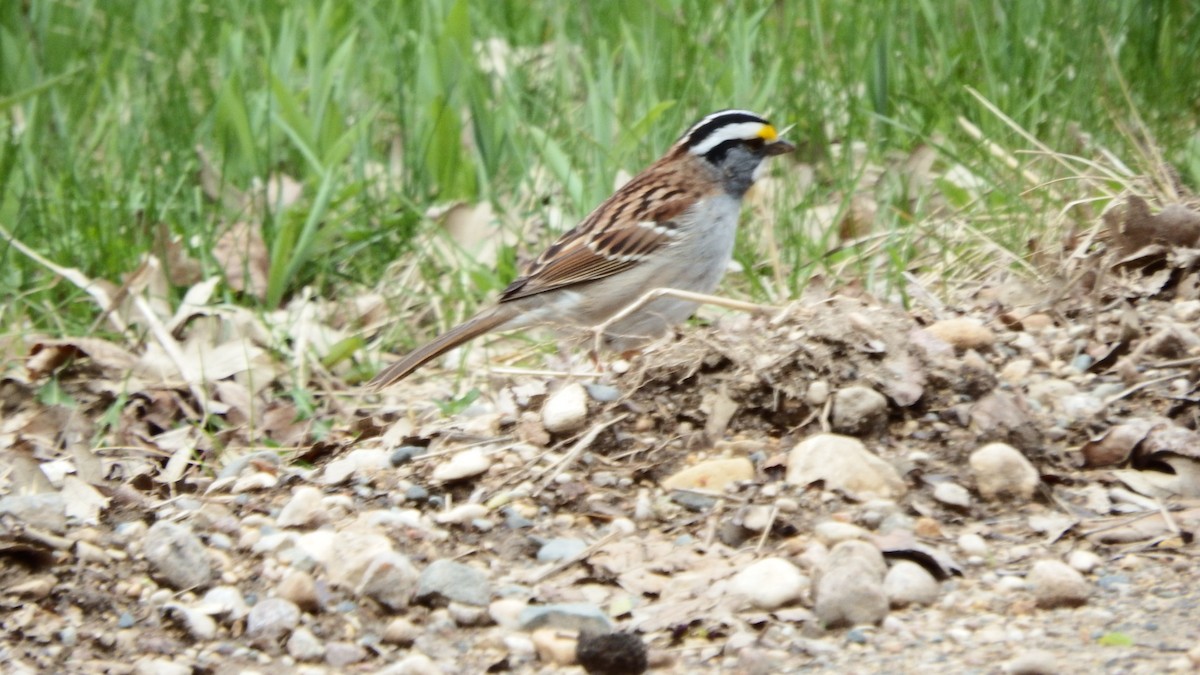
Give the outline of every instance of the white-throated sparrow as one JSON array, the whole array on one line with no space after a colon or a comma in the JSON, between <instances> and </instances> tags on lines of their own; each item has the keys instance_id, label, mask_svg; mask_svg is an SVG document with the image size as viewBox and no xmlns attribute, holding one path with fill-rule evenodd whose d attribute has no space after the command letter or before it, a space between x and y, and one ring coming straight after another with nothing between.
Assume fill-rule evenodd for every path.
<instances>
[{"instance_id":1,"label":"white-throated sparrow","mask_svg":"<svg viewBox=\"0 0 1200 675\"><path fill-rule=\"evenodd\" d=\"M602 324L655 288L710 293L716 288L731 259L742 197L755 181L765 158L794 150L765 118L744 110L724 110L708 115L688 129L664 156L612 194L573 229L562 235L501 293L497 303L417 349L379 373L369 384L379 389L399 381L429 361L466 342L488 332L546 324L586 328ZM668 295L656 298L604 328L604 341L612 349L625 350L663 334L669 326L689 318L698 303Z\"/></svg>"}]
</instances>

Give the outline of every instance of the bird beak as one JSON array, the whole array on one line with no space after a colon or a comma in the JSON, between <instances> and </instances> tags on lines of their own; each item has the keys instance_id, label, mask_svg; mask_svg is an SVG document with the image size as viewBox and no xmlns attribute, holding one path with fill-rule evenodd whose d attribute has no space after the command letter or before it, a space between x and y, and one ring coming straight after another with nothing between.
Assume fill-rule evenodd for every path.
<instances>
[{"instance_id":1,"label":"bird beak","mask_svg":"<svg viewBox=\"0 0 1200 675\"><path fill-rule=\"evenodd\" d=\"M777 140L766 145L763 149L767 156L772 156L784 154L795 150L795 145L783 139L777 139Z\"/></svg>"}]
</instances>

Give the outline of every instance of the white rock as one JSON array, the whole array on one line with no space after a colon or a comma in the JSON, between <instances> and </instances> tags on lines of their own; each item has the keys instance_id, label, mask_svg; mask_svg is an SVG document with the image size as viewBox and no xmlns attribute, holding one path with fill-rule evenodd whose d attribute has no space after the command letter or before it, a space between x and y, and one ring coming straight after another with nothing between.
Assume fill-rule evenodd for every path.
<instances>
[{"instance_id":1,"label":"white rock","mask_svg":"<svg viewBox=\"0 0 1200 675\"><path fill-rule=\"evenodd\" d=\"M323 514L322 503L323 493L318 489L311 486L302 486L294 489L291 498L281 510L276 522L279 527L305 527L317 522Z\"/></svg>"},{"instance_id":2,"label":"white rock","mask_svg":"<svg viewBox=\"0 0 1200 675\"><path fill-rule=\"evenodd\" d=\"M809 579L792 563L782 558L773 557L760 560L741 570L732 577L727 588L728 593L742 598L752 607L763 610L772 610L799 601L809 585Z\"/></svg>"},{"instance_id":3,"label":"white rock","mask_svg":"<svg viewBox=\"0 0 1200 675\"><path fill-rule=\"evenodd\" d=\"M822 572L815 586L815 613L826 628L879 623L887 615L889 604L883 585L886 568L881 552L871 544L855 540L840 543L831 550L822 567Z\"/></svg>"},{"instance_id":4,"label":"white rock","mask_svg":"<svg viewBox=\"0 0 1200 675\"><path fill-rule=\"evenodd\" d=\"M488 606L488 614L497 625L511 631L519 630L520 625L520 614L526 607L528 603L524 600L513 598L503 598L491 602Z\"/></svg>"},{"instance_id":5,"label":"white rock","mask_svg":"<svg viewBox=\"0 0 1200 675\"><path fill-rule=\"evenodd\" d=\"M840 433L855 434L866 434L878 429L886 422L888 407L886 397L869 387L854 385L837 390L834 396L831 419L832 428Z\"/></svg>"},{"instance_id":6,"label":"white rock","mask_svg":"<svg viewBox=\"0 0 1200 675\"><path fill-rule=\"evenodd\" d=\"M473 448L455 454L446 462L439 464L432 472L431 476L434 481L442 483L461 480L479 475L487 471L492 465L492 458L481 448Z\"/></svg>"},{"instance_id":7,"label":"white rock","mask_svg":"<svg viewBox=\"0 0 1200 675\"><path fill-rule=\"evenodd\" d=\"M1011 496L1026 500L1031 498L1037 489L1040 479L1037 471L1025 456L1012 446L1002 443L990 443L970 454L969 463L981 495L990 500L1007 496Z\"/></svg>"},{"instance_id":8,"label":"white rock","mask_svg":"<svg viewBox=\"0 0 1200 675\"><path fill-rule=\"evenodd\" d=\"M175 621L182 625L190 636L199 641L211 640L215 635L217 627L216 621L203 612L179 603L168 603L162 607Z\"/></svg>"},{"instance_id":9,"label":"white rock","mask_svg":"<svg viewBox=\"0 0 1200 675\"><path fill-rule=\"evenodd\" d=\"M298 627L287 640L287 650L289 655L298 661L317 661L325 656L325 646L307 627Z\"/></svg>"},{"instance_id":10,"label":"white rock","mask_svg":"<svg viewBox=\"0 0 1200 675\"><path fill-rule=\"evenodd\" d=\"M989 551L987 543L980 535L973 533L964 533L958 537L957 543L960 550L965 554L969 556L987 557Z\"/></svg>"},{"instance_id":11,"label":"white rock","mask_svg":"<svg viewBox=\"0 0 1200 675\"><path fill-rule=\"evenodd\" d=\"M843 541L868 538L868 531L856 525L833 520L828 520L817 524L813 529L814 534L823 544L832 545Z\"/></svg>"},{"instance_id":12,"label":"white rock","mask_svg":"<svg viewBox=\"0 0 1200 675\"><path fill-rule=\"evenodd\" d=\"M1049 651L1038 649L1030 649L1022 652L1004 664L1002 671L1009 675L1055 675L1064 672L1063 666L1055 655Z\"/></svg>"},{"instance_id":13,"label":"white rock","mask_svg":"<svg viewBox=\"0 0 1200 675\"><path fill-rule=\"evenodd\" d=\"M315 562L325 565L334 557L334 544L336 536L335 532L327 529L320 529L303 534L296 539L296 547Z\"/></svg>"},{"instance_id":14,"label":"white rock","mask_svg":"<svg viewBox=\"0 0 1200 675\"><path fill-rule=\"evenodd\" d=\"M950 482L940 482L934 487L933 494L934 499L945 504L961 508L966 508L970 506L971 499L969 491L964 487L956 483Z\"/></svg>"},{"instance_id":15,"label":"white rock","mask_svg":"<svg viewBox=\"0 0 1200 675\"><path fill-rule=\"evenodd\" d=\"M363 527L356 527L336 533L331 543L333 554L329 556L325 566L331 582L349 589L355 589L362 583L364 574L371 563L378 555L392 552L391 539L380 532Z\"/></svg>"},{"instance_id":16,"label":"white rock","mask_svg":"<svg viewBox=\"0 0 1200 675\"><path fill-rule=\"evenodd\" d=\"M437 513L434 517L434 521L439 524L464 524L476 519L486 517L489 512L488 508L484 505L479 503L458 504L447 511Z\"/></svg>"},{"instance_id":17,"label":"white rock","mask_svg":"<svg viewBox=\"0 0 1200 675\"><path fill-rule=\"evenodd\" d=\"M867 450L861 441L852 437L821 433L813 436L796 445L789 454L786 481L792 485L806 486L817 481L824 481L826 489L842 490L858 498L895 498L905 494L906 487L900 475L892 465Z\"/></svg>"},{"instance_id":18,"label":"white rock","mask_svg":"<svg viewBox=\"0 0 1200 675\"><path fill-rule=\"evenodd\" d=\"M441 675L445 672L439 667L427 656L418 652L411 652L405 657L381 670L376 671L375 675Z\"/></svg>"},{"instance_id":19,"label":"white rock","mask_svg":"<svg viewBox=\"0 0 1200 675\"><path fill-rule=\"evenodd\" d=\"M586 420L588 411L587 406L588 397L585 389L581 384L573 382L564 386L547 398L542 410L542 416L543 428L552 433L559 433L572 431L581 427Z\"/></svg>"},{"instance_id":20,"label":"white rock","mask_svg":"<svg viewBox=\"0 0 1200 675\"><path fill-rule=\"evenodd\" d=\"M1091 551L1079 549L1074 551L1069 555L1067 563L1069 566L1082 573L1086 574L1091 572L1102 563L1101 557Z\"/></svg>"},{"instance_id":21,"label":"white rock","mask_svg":"<svg viewBox=\"0 0 1200 675\"><path fill-rule=\"evenodd\" d=\"M356 590L357 594L367 596L394 611L404 610L409 604L418 584L419 573L407 556L390 550L377 554L373 558L362 575L362 582Z\"/></svg>"},{"instance_id":22,"label":"white rock","mask_svg":"<svg viewBox=\"0 0 1200 675\"><path fill-rule=\"evenodd\" d=\"M230 490L231 494L238 494L268 489L275 487L278 483L278 479L277 475L267 472L255 472L240 477L234 482Z\"/></svg>"},{"instance_id":23,"label":"white rock","mask_svg":"<svg viewBox=\"0 0 1200 675\"><path fill-rule=\"evenodd\" d=\"M389 468L389 455L387 451L377 448L361 448L351 452L344 457L336 459L327 464L321 478L322 483L330 485L340 483L349 478L357 472L367 472Z\"/></svg>"},{"instance_id":24,"label":"white rock","mask_svg":"<svg viewBox=\"0 0 1200 675\"><path fill-rule=\"evenodd\" d=\"M939 589L937 581L925 568L918 564L907 560L899 560L889 569L884 579L884 589L891 606L897 608L912 605L930 605L937 600Z\"/></svg>"},{"instance_id":25,"label":"white rock","mask_svg":"<svg viewBox=\"0 0 1200 675\"><path fill-rule=\"evenodd\" d=\"M1039 607L1049 608L1078 606L1086 603L1091 590L1079 571L1058 560L1040 560L1035 563L1026 578L1031 587Z\"/></svg>"}]
</instances>

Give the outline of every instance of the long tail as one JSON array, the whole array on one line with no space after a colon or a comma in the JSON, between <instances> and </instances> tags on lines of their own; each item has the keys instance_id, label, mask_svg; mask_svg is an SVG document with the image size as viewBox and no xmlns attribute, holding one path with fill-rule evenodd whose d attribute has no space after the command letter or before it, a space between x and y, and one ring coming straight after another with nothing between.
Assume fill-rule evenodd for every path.
<instances>
[{"instance_id":1,"label":"long tail","mask_svg":"<svg viewBox=\"0 0 1200 675\"><path fill-rule=\"evenodd\" d=\"M452 349L479 336L496 329L513 318L512 309L505 307L493 307L478 314L410 353L375 376L367 385L378 391L403 379L425 364Z\"/></svg>"}]
</instances>

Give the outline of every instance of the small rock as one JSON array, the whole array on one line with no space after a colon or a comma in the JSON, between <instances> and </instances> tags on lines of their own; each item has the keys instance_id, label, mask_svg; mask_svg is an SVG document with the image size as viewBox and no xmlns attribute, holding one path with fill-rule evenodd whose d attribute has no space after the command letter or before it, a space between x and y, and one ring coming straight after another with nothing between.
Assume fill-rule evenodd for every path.
<instances>
[{"instance_id":1,"label":"small rock","mask_svg":"<svg viewBox=\"0 0 1200 675\"><path fill-rule=\"evenodd\" d=\"M389 464L389 459L386 451L378 448L359 448L342 457L337 458L325 465L320 481L325 484L330 485L342 483L357 473L367 473L387 468Z\"/></svg>"},{"instance_id":2,"label":"small rock","mask_svg":"<svg viewBox=\"0 0 1200 675\"><path fill-rule=\"evenodd\" d=\"M468 605L456 602L450 602L446 608L452 620L459 626L474 626L483 625L487 616L487 609L483 607L472 605Z\"/></svg>"},{"instance_id":3,"label":"small rock","mask_svg":"<svg viewBox=\"0 0 1200 675\"><path fill-rule=\"evenodd\" d=\"M511 631L520 630L520 613L528 605L525 600L514 598L501 598L490 603L488 607L489 616L498 626Z\"/></svg>"},{"instance_id":4,"label":"small rock","mask_svg":"<svg viewBox=\"0 0 1200 675\"><path fill-rule=\"evenodd\" d=\"M434 482L444 483L461 480L479 475L487 471L492 466L492 458L480 448L473 448L455 454L446 462L440 464L433 469L431 477Z\"/></svg>"},{"instance_id":5,"label":"small rock","mask_svg":"<svg viewBox=\"0 0 1200 675\"><path fill-rule=\"evenodd\" d=\"M409 619L402 617L398 617L391 620L385 628L381 639L384 643L404 647L410 647L422 633L422 629L414 624Z\"/></svg>"},{"instance_id":6,"label":"small rock","mask_svg":"<svg viewBox=\"0 0 1200 675\"><path fill-rule=\"evenodd\" d=\"M631 633L616 632L598 635L587 633L581 634L577 642L576 660L589 675L639 675L649 668L646 646L638 636Z\"/></svg>"},{"instance_id":7,"label":"small rock","mask_svg":"<svg viewBox=\"0 0 1200 675\"><path fill-rule=\"evenodd\" d=\"M577 646L575 637L556 629L544 628L533 631L530 637L541 661L556 666L566 666L573 665L576 661L576 652Z\"/></svg>"},{"instance_id":8,"label":"small rock","mask_svg":"<svg viewBox=\"0 0 1200 675\"><path fill-rule=\"evenodd\" d=\"M885 576L884 589L891 607L898 608L910 605L930 605L936 601L939 590L938 583L930 573L919 564L906 560L901 560L894 563Z\"/></svg>"},{"instance_id":9,"label":"small rock","mask_svg":"<svg viewBox=\"0 0 1200 675\"><path fill-rule=\"evenodd\" d=\"M1081 573L1086 574L1091 572L1102 563L1101 557L1091 551L1085 550L1074 550L1069 556L1067 562L1068 565Z\"/></svg>"},{"instance_id":10,"label":"small rock","mask_svg":"<svg viewBox=\"0 0 1200 675\"><path fill-rule=\"evenodd\" d=\"M973 533L964 533L958 537L957 544L961 551L969 556L987 557L989 550L986 542L981 535Z\"/></svg>"},{"instance_id":11,"label":"small rock","mask_svg":"<svg viewBox=\"0 0 1200 675\"><path fill-rule=\"evenodd\" d=\"M1040 560L1034 564L1026 579L1030 586L1039 607L1047 608L1079 606L1086 603L1090 594L1090 587L1079 572L1066 564L1056 560Z\"/></svg>"},{"instance_id":12,"label":"small rock","mask_svg":"<svg viewBox=\"0 0 1200 675\"><path fill-rule=\"evenodd\" d=\"M418 446L406 445L398 448L389 456L389 464L393 467L398 467L406 464L426 452L426 448Z\"/></svg>"},{"instance_id":13,"label":"small rock","mask_svg":"<svg viewBox=\"0 0 1200 675\"><path fill-rule=\"evenodd\" d=\"M1056 656L1052 653L1042 649L1030 649L1022 652L1003 665L1003 672L1009 675L1056 675L1064 671Z\"/></svg>"},{"instance_id":14,"label":"small rock","mask_svg":"<svg viewBox=\"0 0 1200 675\"><path fill-rule=\"evenodd\" d=\"M764 610L772 610L800 600L809 586L809 579L792 563L782 558L772 557L760 560L739 571L730 580L727 592L745 599L754 608Z\"/></svg>"},{"instance_id":15,"label":"small rock","mask_svg":"<svg viewBox=\"0 0 1200 675\"><path fill-rule=\"evenodd\" d=\"M587 419L588 410L587 405L588 394L581 384L573 382L562 387L547 398L542 408L542 422L545 429L552 433L560 433L573 431L581 427Z\"/></svg>"},{"instance_id":16,"label":"small rock","mask_svg":"<svg viewBox=\"0 0 1200 675\"><path fill-rule=\"evenodd\" d=\"M364 647L350 642L335 641L327 644L325 648L325 662L335 668L344 668L349 665L362 661L367 658L367 653Z\"/></svg>"},{"instance_id":17,"label":"small rock","mask_svg":"<svg viewBox=\"0 0 1200 675\"><path fill-rule=\"evenodd\" d=\"M856 525L833 520L819 522L813 529L813 533L819 541L827 545L832 545L844 541L855 539L866 539L869 534L866 530Z\"/></svg>"},{"instance_id":18,"label":"small rock","mask_svg":"<svg viewBox=\"0 0 1200 675\"><path fill-rule=\"evenodd\" d=\"M1031 498L1037 489L1040 479L1038 472L1024 455L1011 446L1004 443L991 443L974 451L969 458L969 465L975 477L978 488L983 497L990 500L1011 496L1027 500Z\"/></svg>"},{"instance_id":19,"label":"small rock","mask_svg":"<svg viewBox=\"0 0 1200 675\"><path fill-rule=\"evenodd\" d=\"M439 524L453 524L462 525L478 519L483 518L489 513L488 509L484 504L476 503L464 503L453 507L449 510L437 513L434 517L434 521Z\"/></svg>"},{"instance_id":20,"label":"small rock","mask_svg":"<svg viewBox=\"0 0 1200 675\"><path fill-rule=\"evenodd\" d=\"M302 570L291 570L278 585L276 589L277 596L293 603L307 611L316 611L320 605L316 584L311 574Z\"/></svg>"},{"instance_id":21,"label":"small rock","mask_svg":"<svg viewBox=\"0 0 1200 675\"><path fill-rule=\"evenodd\" d=\"M240 590L232 586L216 586L209 590L204 596L202 603L207 613L225 617L228 622L233 622L239 620L247 615L250 608Z\"/></svg>"},{"instance_id":22,"label":"small rock","mask_svg":"<svg viewBox=\"0 0 1200 675\"><path fill-rule=\"evenodd\" d=\"M322 659L325 655L325 646L307 627L298 627L289 638L286 645L288 654L298 661L316 661Z\"/></svg>"},{"instance_id":23,"label":"small rock","mask_svg":"<svg viewBox=\"0 0 1200 675\"><path fill-rule=\"evenodd\" d=\"M610 385L595 383L584 384L584 386L589 396L594 400L601 403L608 403L616 401L621 397L621 390Z\"/></svg>"},{"instance_id":24,"label":"small rock","mask_svg":"<svg viewBox=\"0 0 1200 675\"><path fill-rule=\"evenodd\" d=\"M264 471L258 471L237 478L230 488L230 493L235 495L249 492L253 492L270 489L276 486L279 480L276 474Z\"/></svg>"},{"instance_id":25,"label":"small rock","mask_svg":"<svg viewBox=\"0 0 1200 675\"><path fill-rule=\"evenodd\" d=\"M375 529L360 524L335 533L327 544L328 549L321 552L321 557L316 559L324 562L330 581L335 584L350 589L356 589L361 585L364 574L376 556L393 551L391 539ZM320 531L302 536L299 543L302 549L308 536Z\"/></svg>"},{"instance_id":26,"label":"small rock","mask_svg":"<svg viewBox=\"0 0 1200 675\"><path fill-rule=\"evenodd\" d=\"M444 671L440 668L427 656L419 652L412 652L393 664L375 672L375 675L443 675Z\"/></svg>"},{"instance_id":27,"label":"small rock","mask_svg":"<svg viewBox=\"0 0 1200 675\"><path fill-rule=\"evenodd\" d=\"M720 492L732 483L752 480L755 474L753 464L746 457L706 460L677 472L663 481L662 486L668 490L700 490Z\"/></svg>"},{"instance_id":28,"label":"small rock","mask_svg":"<svg viewBox=\"0 0 1200 675\"><path fill-rule=\"evenodd\" d=\"M590 604L584 603L564 603L546 605L528 606L520 612L519 619L521 630L532 631L540 628L597 633L611 632L613 628L612 622L602 610Z\"/></svg>"},{"instance_id":29,"label":"small rock","mask_svg":"<svg viewBox=\"0 0 1200 675\"><path fill-rule=\"evenodd\" d=\"M805 400L810 406L815 407L823 406L828 399L830 394L830 386L828 382L824 380L816 380L811 382L804 396Z\"/></svg>"},{"instance_id":30,"label":"small rock","mask_svg":"<svg viewBox=\"0 0 1200 675\"><path fill-rule=\"evenodd\" d=\"M291 498L281 510L276 522L279 527L304 527L317 523L324 513L321 505L323 494L318 488L310 486L302 486L295 489Z\"/></svg>"},{"instance_id":31,"label":"small rock","mask_svg":"<svg viewBox=\"0 0 1200 675\"><path fill-rule=\"evenodd\" d=\"M888 405L886 397L871 388L859 385L852 385L838 390L834 395L831 420L833 430L842 433L854 435L865 435L877 430L887 421Z\"/></svg>"},{"instance_id":32,"label":"small rock","mask_svg":"<svg viewBox=\"0 0 1200 675\"><path fill-rule=\"evenodd\" d=\"M815 611L819 619L826 628L832 628L879 623L887 615L889 604L883 583L887 569L881 552L873 545L860 541L847 541L837 544L828 554L815 588Z\"/></svg>"},{"instance_id":33,"label":"small rock","mask_svg":"<svg viewBox=\"0 0 1200 675\"><path fill-rule=\"evenodd\" d=\"M177 623L184 627L185 631L193 638L198 641L207 641L213 639L216 633L217 626L215 620L205 613L178 603L168 603L162 607Z\"/></svg>"},{"instance_id":34,"label":"small rock","mask_svg":"<svg viewBox=\"0 0 1200 675\"><path fill-rule=\"evenodd\" d=\"M408 557L392 551L376 554L364 573L362 582L356 592L371 598L393 611L398 611L408 607L418 583L419 573Z\"/></svg>"},{"instance_id":35,"label":"small rock","mask_svg":"<svg viewBox=\"0 0 1200 675\"><path fill-rule=\"evenodd\" d=\"M435 560L421 572L419 576L416 597L419 602L440 606L452 601L481 606L485 606L489 603L491 594L490 584L485 573L469 565L450 560Z\"/></svg>"},{"instance_id":36,"label":"small rock","mask_svg":"<svg viewBox=\"0 0 1200 675\"><path fill-rule=\"evenodd\" d=\"M536 555L538 562L555 562L572 558L586 550L588 545L584 540L572 538L557 538L546 541L539 549Z\"/></svg>"},{"instance_id":37,"label":"small rock","mask_svg":"<svg viewBox=\"0 0 1200 675\"><path fill-rule=\"evenodd\" d=\"M789 454L786 481L791 485L806 486L817 481L824 481L827 490L842 490L858 498L876 497L890 499L898 497L905 493L906 487L895 467L872 453L858 439L841 435L822 433L813 436L796 445Z\"/></svg>"},{"instance_id":38,"label":"small rock","mask_svg":"<svg viewBox=\"0 0 1200 675\"><path fill-rule=\"evenodd\" d=\"M938 321L929 326L925 330L962 352L971 349L980 350L990 347L995 341L995 334L978 320L969 318L953 318Z\"/></svg>"},{"instance_id":39,"label":"small rock","mask_svg":"<svg viewBox=\"0 0 1200 675\"><path fill-rule=\"evenodd\" d=\"M969 508L971 500L969 491L964 487L956 483L950 482L940 482L935 485L933 492L933 498L938 501L948 505L960 508Z\"/></svg>"},{"instance_id":40,"label":"small rock","mask_svg":"<svg viewBox=\"0 0 1200 675\"><path fill-rule=\"evenodd\" d=\"M155 658L143 657L135 663L132 671L133 675L191 675L193 668L185 663L177 663L165 658Z\"/></svg>"},{"instance_id":41,"label":"small rock","mask_svg":"<svg viewBox=\"0 0 1200 675\"><path fill-rule=\"evenodd\" d=\"M150 565L152 574L176 589L186 589L206 586L212 578L212 569L208 552L197 536L187 527L165 521L159 521L146 532L142 551Z\"/></svg>"},{"instance_id":42,"label":"small rock","mask_svg":"<svg viewBox=\"0 0 1200 675\"><path fill-rule=\"evenodd\" d=\"M260 638L270 641L275 640L298 625L301 614L299 607L290 601L279 598L269 598L261 601L252 607L247 617L246 632L247 636L253 639Z\"/></svg>"},{"instance_id":43,"label":"small rock","mask_svg":"<svg viewBox=\"0 0 1200 675\"><path fill-rule=\"evenodd\" d=\"M67 505L63 496L57 492L12 495L0 498L0 515L10 515L28 526L57 533L65 531L67 523Z\"/></svg>"}]
</instances>

